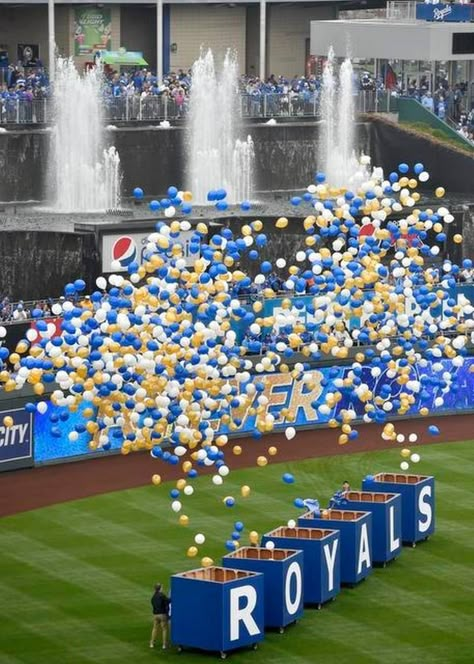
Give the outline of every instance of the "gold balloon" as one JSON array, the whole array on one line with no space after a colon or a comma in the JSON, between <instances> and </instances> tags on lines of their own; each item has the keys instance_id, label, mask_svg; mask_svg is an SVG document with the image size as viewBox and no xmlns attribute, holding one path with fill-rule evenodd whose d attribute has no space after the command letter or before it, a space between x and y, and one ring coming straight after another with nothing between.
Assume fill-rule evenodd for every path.
<instances>
[{"instance_id":1,"label":"gold balloon","mask_svg":"<svg viewBox=\"0 0 474 664\"><path fill-rule=\"evenodd\" d=\"M156 486L158 486L161 482L161 476L158 474L154 474L152 477L152 483Z\"/></svg>"},{"instance_id":2,"label":"gold balloon","mask_svg":"<svg viewBox=\"0 0 474 664\"><path fill-rule=\"evenodd\" d=\"M198 548L195 546L190 546L187 551L187 556L191 558L196 556L198 553Z\"/></svg>"},{"instance_id":3,"label":"gold balloon","mask_svg":"<svg viewBox=\"0 0 474 664\"><path fill-rule=\"evenodd\" d=\"M268 459L264 456L259 456L257 459L257 465L260 467L265 467L268 463Z\"/></svg>"},{"instance_id":4,"label":"gold balloon","mask_svg":"<svg viewBox=\"0 0 474 664\"><path fill-rule=\"evenodd\" d=\"M202 567L209 567L213 565L214 563L213 559L209 557L206 556L201 559L201 563Z\"/></svg>"},{"instance_id":5,"label":"gold balloon","mask_svg":"<svg viewBox=\"0 0 474 664\"><path fill-rule=\"evenodd\" d=\"M251 491L250 487L247 485L243 485L241 488L241 494L244 498L249 496Z\"/></svg>"},{"instance_id":6,"label":"gold balloon","mask_svg":"<svg viewBox=\"0 0 474 664\"><path fill-rule=\"evenodd\" d=\"M400 451L401 458L409 458L411 453L411 452L409 449L405 448Z\"/></svg>"},{"instance_id":7,"label":"gold balloon","mask_svg":"<svg viewBox=\"0 0 474 664\"><path fill-rule=\"evenodd\" d=\"M239 455L242 453L242 449L241 446L237 445L236 444L233 448L233 454L238 456Z\"/></svg>"},{"instance_id":8,"label":"gold balloon","mask_svg":"<svg viewBox=\"0 0 474 664\"><path fill-rule=\"evenodd\" d=\"M10 416L5 416L3 419L3 423L6 428L9 428L13 426L14 422L12 417Z\"/></svg>"},{"instance_id":9,"label":"gold balloon","mask_svg":"<svg viewBox=\"0 0 474 664\"><path fill-rule=\"evenodd\" d=\"M251 544L257 544L259 540L259 535L257 531L250 531L249 534L249 540Z\"/></svg>"},{"instance_id":10,"label":"gold balloon","mask_svg":"<svg viewBox=\"0 0 474 664\"><path fill-rule=\"evenodd\" d=\"M442 187L437 187L435 191L435 194L437 198L442 198L445 194L445 189Z\"/></svg>"},{"instance_id":11,"label":"gold balloon","mask_svg":"<svg viewBox=\"0 0 474 664\"><path fill-rule=\"evenodd\" d=\"M189 524L189 517L186 515L183 514L179 516L179 524L182 526L188 526Z\"/></svg>"}]
</instances>

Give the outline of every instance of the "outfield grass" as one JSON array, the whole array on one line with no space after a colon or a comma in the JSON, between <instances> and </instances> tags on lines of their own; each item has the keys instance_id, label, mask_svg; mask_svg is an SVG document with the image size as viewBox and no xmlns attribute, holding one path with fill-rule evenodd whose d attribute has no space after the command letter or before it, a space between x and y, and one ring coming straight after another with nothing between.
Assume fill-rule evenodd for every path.
<instances>
[{"instance_id":1,"label":"outfield grass","mask_svg":"<svg viewBox=\"0 0 474 664\"><path fill-rule=\"evenodd\" d=\"M206 661L206 655L148 649L150 614L149 600L154 582L161 580L168 586L169 574L199 566L199 559L189 560L184 553L198 531L209 538L199 554L212 556L218 564L234 520L241 519L248 529L266 531L297 515L291 503L294 497L316 496L324 503L345 478L356 488L366 473L397 470L400 458L397 450L333 457L233 472L223 487L214 487L206 477L197 481L195 495L185 499L185 510L192 520L188 529L176 525L176 516L169 510L168 485L117 492L38 510L0 520L0 664L146 663L160 661L181 663ZM474 661L474 535L474 442L431 446L422 449L418 472L436 475L437 533L415 549L405 548L400 558L385 569L377 569L366 582L351 590L346 589L323 611L307 610L301 622L282 635L270 633L257 652L246 651L232 656L232 663L278 664L327 663L457 663ZM231 509L223 507L222 496L239 494L242 483L252 486L252 495ZM284 485L280 477L287 470L297 478L294 485Z\"/></svg>"}]
</instances>

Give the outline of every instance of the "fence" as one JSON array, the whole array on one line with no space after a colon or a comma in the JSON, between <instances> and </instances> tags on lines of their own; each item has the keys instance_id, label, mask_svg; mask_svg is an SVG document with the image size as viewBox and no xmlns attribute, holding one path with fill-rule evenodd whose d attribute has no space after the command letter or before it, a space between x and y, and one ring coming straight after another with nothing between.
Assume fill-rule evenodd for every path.
<instances>
[{"instance_id":1,"label":"fence","mask_svg":"<svg viewBox=\"0 0 474 664\"><path fill-rule=\"evenodd\" d=\"M104 98L104 122L145 122L178 121L184 118L188 111L188 101L178 105L172 98L163 95L146 97L132 96L112 98L108 97ZM318 90L313 92L301 94L296 93L279 94L275 93L250 95L244 94L240 96L240 109L242 117L246 119L257 119L311 117L320 119L320 95ZM0 125L47 124L51 122L53 117L53 103L51 97L42 99L0 99ZM385 92L380 93L370 90L354 93L355 111L365 113L395 111L396 98Z\"/></svg>"}]
</instances>

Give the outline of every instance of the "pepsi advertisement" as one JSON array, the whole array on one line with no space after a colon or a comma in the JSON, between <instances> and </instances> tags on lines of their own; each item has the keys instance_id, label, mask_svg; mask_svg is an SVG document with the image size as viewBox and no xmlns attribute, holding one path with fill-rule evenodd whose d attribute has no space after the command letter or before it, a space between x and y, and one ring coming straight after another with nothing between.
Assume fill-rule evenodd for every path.
<instances>
[{"instance_id":1,"label":"pepsi advertisement","mask_svg":"<svg viewBox=\"0 0 474 664\"><path fill-rule=\"evenodd\" d=\"M115 273L126 272L129 265L134 262L143 263L149 235L154 232L154 228L147 230L130 232L121 234L104 234L102 237L102 273ZM195 263L196 256L189 252L189 243L193 233L190 231L182 231L179 235L179 243L183 245L183 252L185 261L187 266L191 266Z\"/></svg>"},{"instance_id":2,"label":"pepsi advertisement","mask_svg":"<svg viewBox=\"0 0 474 664\"><path fill-rule=\"evenodd\" d=\"M17 468L29 467L33 465L33 415L22 408L0 411L0 471L9 470Z\"/></svg>"},{"instance_id":3,"label":"pepsi advertisement","mask_svg":"<svg viewBox=\"0 0 474 664\"><path fill-rule=\"evenodd\" d=\"M330 420L340 415L343 409L352 409L360 421L364 414L364 403L354 396L352 387L347 389L342 387L344 379L353 371L350 365L336 366L310 370L302 381L294 381L289 373L267 374L263 393L256 392L255 400L262 394L269 400L265 410L275 418L274 431L284 430L287 426L304 427L327 424ZM362 368L359 378L369 391L385 397L384 416L387 420L397 414L401 392L411 391L416 400L406 416L418 416L421 408L425 407L435 413L468 412L474 410L474 358L466 358L461 366L446 359L435 362L427 361L424 367L413 366L408 385L402 385L382 366L377 372L373 368ZM66 409L49 404L46 414L35 414L35 463L42 463L53 460L91 455L89 444L92 437L85 429L88 419L82 414L86 405L82 405L76 412L71 413ZM247 408L233 411L233 418L238 427L232 434L249 435L256 429L255 403ZM111 447L99 453L104 454L120 450L124 435L116 435L119 428L115 428L114 434L109 436ZM326 404L326 395L337 390L342 394L341 400L331 409ZM228 428L217 419L209 422L216 431L227 433ZM292 415L291 422L280 415L285 408ZM69 438L69 433L82 431L73 443ZM125 417L124 431L130 430L130 424Z\"/></svg>"}]
</instances>

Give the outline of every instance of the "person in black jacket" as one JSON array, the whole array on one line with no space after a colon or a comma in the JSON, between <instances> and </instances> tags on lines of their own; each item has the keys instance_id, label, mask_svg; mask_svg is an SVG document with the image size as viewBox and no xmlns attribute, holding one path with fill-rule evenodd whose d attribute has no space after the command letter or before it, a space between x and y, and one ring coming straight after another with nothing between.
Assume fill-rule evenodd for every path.
<instances>
[{"instance_id":1,"label":"person in black jacket","mask_svg":"<svg viewBox=\"0 0 474 664\"><path fill-rule=\"evenodd\" d=\"M168 647L168 617L170 602L169 598L162 592L162 585L158 583L155 586L155 591L151 599L153 615L153 625L150 643L150 648L154 648L156 639L161 627L162 639L162 648L165 649Z\"/></svg>"}]
</instances>

